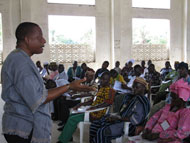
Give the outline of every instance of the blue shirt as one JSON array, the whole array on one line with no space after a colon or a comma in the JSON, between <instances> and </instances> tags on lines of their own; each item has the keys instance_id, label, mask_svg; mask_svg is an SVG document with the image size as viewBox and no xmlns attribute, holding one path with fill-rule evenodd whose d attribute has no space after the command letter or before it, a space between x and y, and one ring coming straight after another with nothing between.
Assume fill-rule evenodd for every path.
<instances>
[{"instance_id":1,"label":"blue shirt","mask_svg":"<svg viewBox=\"0 0 190 143\"><path fill-rule=\"evenodd\" d=\"M2 82L2 98L5 102L4 108L4 112L2 120L2 128L3 134L17 135L23 138L27 138L32 130L33 128L33 134L31 142L34 143L50 143L51 131L51 123L50 110L49 103L43 104L46 99L48 95L48 91L44 87L43 81L35 65L29 56L22 50L18 48L11 52L6 59L3 65L1 74Z\"/></svg>"}]
</instances>

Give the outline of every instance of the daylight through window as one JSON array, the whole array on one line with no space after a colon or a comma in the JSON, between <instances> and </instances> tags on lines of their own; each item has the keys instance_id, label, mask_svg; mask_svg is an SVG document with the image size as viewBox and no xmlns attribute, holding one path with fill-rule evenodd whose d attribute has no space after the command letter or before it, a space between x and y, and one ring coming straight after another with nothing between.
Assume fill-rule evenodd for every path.
<instances>
[{"instance_id":1,"label":"daylight through window","mask_svg":"<svg viewBox=\"0 0 190 143\"><path fill-rule=\"evenodd\" d=\"M170 9L170 0L132 0L132 7L147 8L153 8L166 9Z\"/></svg>"},{"instance_id":2,"label":"daylight through window","mask_svg":"<svg viewBox=\"0 0 190 143\"><path fill-rule=\"evenodd\" d=\"M51 15L48 17L49 21L49 34L50 54L50 61L54 62L58 62L71 63L76 60L79 62L94 62L95 60L95 17L74 16L59 16Z\"/></svg>"},{"instance_id":3,"label":"daylight through window","mask_svg":"<svg viewBox=\"0 0 190 143\"><path fill-rule=\"evenodd\" d=\"M48 0L48 3L54 3L67 4L77 4L90 5L95 5L95 0Z\"/></svg>"},{"instance_id":4,"label":"daylight through window","mask_svg":"<svg viewBox=\"0 0 190 143\"><path fill-rule=\"evenodd\" d=\"M132 22L133 30L132 28L133 32L132 39L134 40L132 41L133 45L132 49L133 57L138 61L144 60L148 60L150 59L155 61L168 60L169 58L170 35L170 21L165 19L149 19L133 18Z\"/></svg>"}]
</instances>

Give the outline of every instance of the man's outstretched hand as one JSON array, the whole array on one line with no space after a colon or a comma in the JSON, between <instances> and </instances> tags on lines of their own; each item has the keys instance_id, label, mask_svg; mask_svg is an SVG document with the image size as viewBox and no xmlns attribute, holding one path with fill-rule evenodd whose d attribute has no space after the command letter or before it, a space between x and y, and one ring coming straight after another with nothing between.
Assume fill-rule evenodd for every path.
<instances>
[{"instance_id":1,"label":"man's outstretched hand","mask_svg":"<svg viewBox=\"0 0 190 143\"><path fill-rule=\"evenodd\" d=\"M70 90L81 91L95 91L97 90L93 87L92 87L85 85L80 84L86 81L86 78L83 79L79 80L76 80L70 83L70 87L69 88Z\"/></svg>"}]
</instances>

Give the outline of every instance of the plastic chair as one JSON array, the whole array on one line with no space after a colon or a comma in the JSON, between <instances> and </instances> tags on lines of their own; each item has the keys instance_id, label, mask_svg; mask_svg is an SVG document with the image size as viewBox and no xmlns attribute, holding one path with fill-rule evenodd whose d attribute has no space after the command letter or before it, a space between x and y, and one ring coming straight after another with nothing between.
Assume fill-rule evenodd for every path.
<instances>
[{"instance_id":1,"label":"plastic chair","mask_svg":"<svg viewBox=\"0 0 190 143\"><path fill-rule=\"evenodd\" d=\"M100 108L93 110L85 111L84 121L79 123L79 126L78 126L80 130L80 143L83 143L84 129L84 125L90 125L91 123L89 119L89 114L92 112L94 112L102 110L106 108L107 108L106 113L107 115L108 111L109 113L110 107L109 105L108 107Z\"/></svg>"},{"instance_id":2,"label":"plastic chair","mask_svg":"<svg viewBox=\"0 0 190 143\"><path fill-rule=\"evenodd\" d=\"M153 99L152 101L154 95L155 97L156 95L156 93L151 93L151 90L154 89L159 89L161 85L157 85L155 86L151 86L150 89L149 99L152 107L153 103Z\"/></svg>"},{"instance_id":3,"label":"plastic chair","mask_svg":"<svg viewBox=\"0 0 190 143\"><path fill-rule=\"evenodd\" d=\"M120 137L115 139L116 141L116 143L123 143L124 142L124 138L127 137L129 132L128 133L129 127L130 122L125 122L124 125L124 135Z\"/></svg>"}]
</instances>

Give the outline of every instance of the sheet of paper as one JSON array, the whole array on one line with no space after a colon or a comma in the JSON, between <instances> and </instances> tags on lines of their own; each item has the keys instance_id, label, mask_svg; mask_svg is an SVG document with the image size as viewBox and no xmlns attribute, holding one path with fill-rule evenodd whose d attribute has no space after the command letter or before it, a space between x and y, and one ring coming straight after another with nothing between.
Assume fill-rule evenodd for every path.
<instances>
[{"instance_id":1,"label":"sheet of paper","mask_svg":"<svg viewBox=\"0 0 190 143\"><path fill-rule=\"evenodd\" d=\"M122 93L129 93L130 91L131 90L122 89L121 84L122 86L122 83L118 81L115 81L113 88L113 89Z\"/></svg>"},{"instance_id":2,"label":"sheet of paper","mask_svg":"<svg viewBox=\"0 0 190 143\"><path fill-rule=\"evenodd\" d=\"M66 80L64 79L59 79L55 81L58 88L59 87L70 83Z\"/></svg>"},{"instance_id":3,"label":"sheet of paper","mask_svg":"<svg viewBox=\"0 0 190 143\"><path fill-rule=\"evenodd\" d=\"M77 77L73 77L73 79L78 80L79 80L81 79Z\"/></svg>"},{"instance_id":4,"label":"sheet of paper","mask_svg":"<svg viewBox=\"0 0 190 143\"><path fill-rule=\"evenodd\" d=\"M71 97L71 95L69 93L65 93L61 96Z\"/></svg>"},{"instance_id":5,"label":"sheet of paper","mask_svg":"<svg viewBox=\"0 0 190 143\"><path fill-rule=\"evenodd\" d=\"M86 111L90 106L83 106L79 108L77 109L79 110L72 110L72 113L82 113Z\"/></svg>"}]
</instances>

